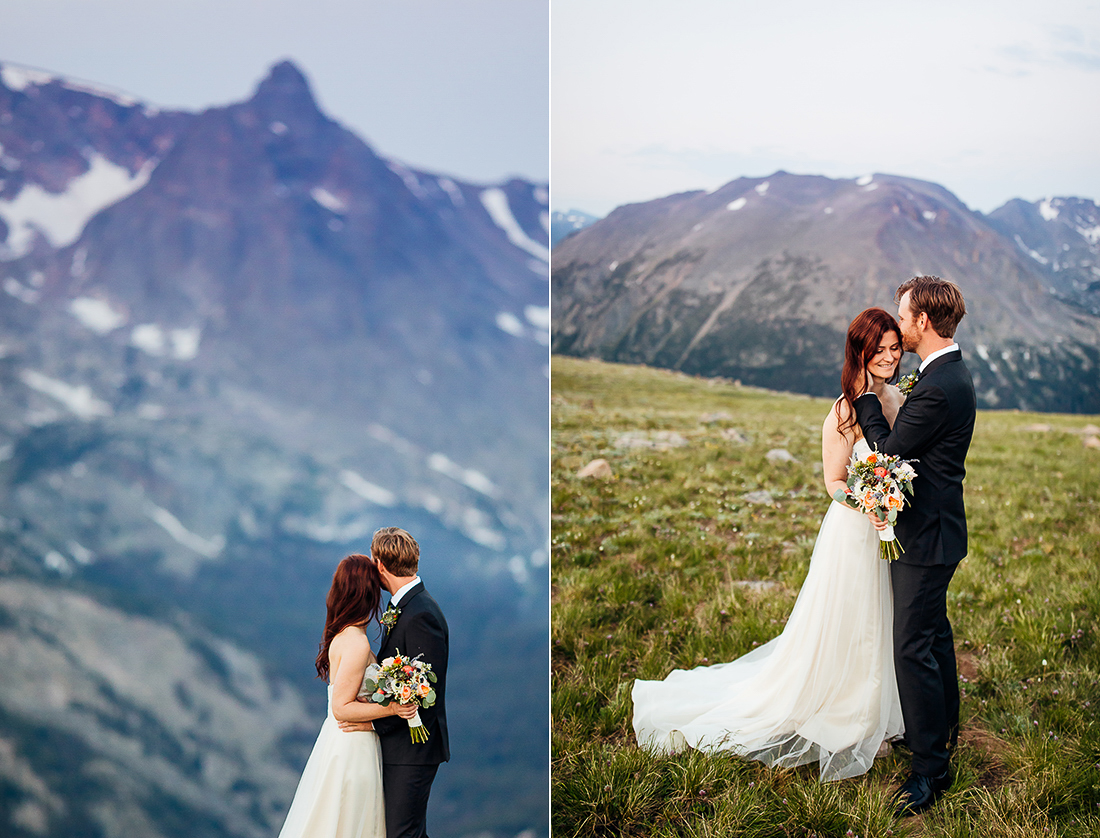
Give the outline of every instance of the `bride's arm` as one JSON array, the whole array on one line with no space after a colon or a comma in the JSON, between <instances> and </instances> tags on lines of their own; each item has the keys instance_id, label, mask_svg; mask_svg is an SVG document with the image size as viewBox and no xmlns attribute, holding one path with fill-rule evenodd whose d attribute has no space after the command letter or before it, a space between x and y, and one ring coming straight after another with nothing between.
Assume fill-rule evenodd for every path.
<instances>
[{"instance_id":1,"label":"bride's arm","mask_svg":"<svg viewBox=\"0 0 1100 838\"><path fill-rule=\"evenodd\" d=\"M827 415L822 428L822 460L824 485L829 496L833 497L838 489L843 490L847 485L847 467L849 463L854 443L853 435L854 429L848 430L847 435L840 433L835 405ZM843 416L848 413L848 404L841 400L840 407Z\"/></svg>"},{"instance_id":2,"label":"bride's arm","mask_svg":"<svg viewBox=\"0 0 1100 838\"><path fill-rule=\"evenodd\" d=\"M370 660L370 644L364 635L342 632L334 638L330 647L330 660L336 662L336 674L333 681L332 712L337 721L362 723L386 716L401 715L407 718L416 710L415 705L400 705L394 702L384 706L371 702L361 702L356 699L361 686L363 674Z\"/></svg>"}]
</instances>

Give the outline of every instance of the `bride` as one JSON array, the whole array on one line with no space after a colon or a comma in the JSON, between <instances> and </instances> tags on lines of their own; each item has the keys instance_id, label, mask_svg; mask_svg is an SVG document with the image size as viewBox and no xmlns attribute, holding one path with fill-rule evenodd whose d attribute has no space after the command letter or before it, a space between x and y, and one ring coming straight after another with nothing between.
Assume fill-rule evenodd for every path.
<instances>
[{"instance_id":1,"label":"bride","mask_svg":"<svg viewBox=\"0 0 1100 838\"><path fill-rule=\"evenodd\" d=\"M818 761L822 781L852 777L867 772L883 741L902 735L903 723L894 670L892 642L892 597L887 563L879 558L879 537L867 516L834 500L823 518L806 578L784 630L778 637L732 662L671 672L664 681L636 681L633 688L634 728L639 745L667 753L688 746L703 750L726 750L782 768ZM855 420L852 402L862 391L868 373L891 427L904 398L890 383L896 381L902 350L898 324L885 310L871 307L854 318L847 332L841 395L825 419L821 435L824 484L829 496L846 485L846 467L852 455L870 450Z\"/></svg>"},{"instance_id":2,"label":"bride","mask_svg":"<svg viewBox=\"0 0 1100 838\"><path fill-rule=\"evenodd\" d=\"M386 706L356 701L366 667L375 660L364 628L378 614L381 592L380 575L371 557L351 554L338 564L327 599L327 617L316 665L318 676L329 681L329 710L307 763L279 838L385 838L381 753L377 734L372 730L348 733L339 730L339 721L369 722L380 717L395 715L410 719L416 712L416 704Z\"/></svg>"}]
</instances>

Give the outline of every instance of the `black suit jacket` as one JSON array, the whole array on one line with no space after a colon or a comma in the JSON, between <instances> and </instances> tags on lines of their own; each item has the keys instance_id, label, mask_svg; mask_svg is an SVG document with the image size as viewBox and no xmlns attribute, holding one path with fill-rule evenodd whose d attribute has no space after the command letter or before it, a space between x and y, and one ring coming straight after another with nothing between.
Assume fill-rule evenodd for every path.
<instances>
[{"instance_id":1,"label":"black suit jacket","mask_svg":"<svg viewBox=\"0 0 1100 838\"><path fill-rule=\"evenodd\" d=\"M407 720L394 716L374 720L374 728L379 734L384 763L399 765L437 765L450 759L446 715L446 682L449 634L447 622L440 608L420 582L407 592L397 606L400 612L393 627L383 636L378 655L379 661L399 653L413 657L422 653L422 660L430 664L438 679L434 686L437 697L432 707L420 709L419 714L429 733L428 742L411 743Z\"/></svg>"},{"instance_id":2,"label":"black suit jacket","mask_svg":"<svg viewBox=\"0 0 1100 838\"><path fill-rule=\"evenodd\" d=\"M884 416L878 398L868 393L854 402L857 419L869 444L886 453L920 461L913 465L918 475L913 484L914 494L898 517L894 532L904 552L899 559L904 563L925 566L958 564L967 554L967 532L962 483L965 473L965 460L973 433L976 409L976 400L972 379L959 351L952 351L933 360L925 369L899 412L892 431Z\"/></svg>"}]
</instances>

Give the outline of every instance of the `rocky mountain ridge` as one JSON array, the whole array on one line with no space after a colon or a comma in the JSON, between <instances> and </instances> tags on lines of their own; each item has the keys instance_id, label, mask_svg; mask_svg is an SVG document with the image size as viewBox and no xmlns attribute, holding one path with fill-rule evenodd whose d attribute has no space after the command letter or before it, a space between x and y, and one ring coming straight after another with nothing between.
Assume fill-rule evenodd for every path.
<instances>
[{"instance_id":1,"label":"rocky mountain ridge","mask_svg":"<svg viewBox=\"0 0 1100 838\"><path fill-rule=\"evenodd\" d=\"M740 178L711 193L691 192L624 207L559 243L552 261L552 348L557 352L666 367L698 374L723 376L762 386L826 396L837 391L845 329L853 316L870 305L892 308L893 290L907 277L925 272L950 278L961 286L969 309L957 335L973 371L982 406L1100 413L1100 389L1095 385L1100 356L1100 319L1053 293L1048 272L1010 238L939 185L880 173L846 181L778 172L766 178Z\"/></svg>"},{"instance_id":2,"label":"rocky mountain ridge","mask_svg":"<svg viewBox=\"0 0 1100 838\"><path fill-rule=\"evenodd\" d=\"M277 831L325 706L311 667L333 566L384 524L405 525L422 543L424 576L451 619L455 658L466 663L451 677L449 713L457 719L456 764L442 772L432 808L442 833L545 831L545 721L521 708L546 692L541 672L517 686L513 699L525 721L485 748L478 679L545 647L546 488L545 465L548 320L546 187L523 180L482 186L412 168L380 155L317 108L302 72L286 61L274 67L248 101L197 113L169 112L71 80L0 63L0 602L0 666L42 670L33 680L0 684L0 822L11 835L251 836ZM232 718L272 713L262 737ZM153 639L135 645L129 662L116 640L127 634ZM481 767L486 759L510 766L503 782ZM73 753L58 766L43 741ZM47 694L50 713L34 711L34 694ZM237 671L250 673L251 693L236 684ZM158 687L142 691L147 669Z\"/></svg>"}]
</instances>

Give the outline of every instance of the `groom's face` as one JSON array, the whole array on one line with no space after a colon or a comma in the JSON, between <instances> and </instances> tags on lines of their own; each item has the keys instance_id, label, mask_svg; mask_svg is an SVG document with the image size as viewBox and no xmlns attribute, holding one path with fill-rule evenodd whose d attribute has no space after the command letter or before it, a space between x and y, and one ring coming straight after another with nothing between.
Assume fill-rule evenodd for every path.
<instances>
[{"instance_id":1,"label":"groom's face","mask_svg":"<svg viewBox=\"0 0 1100 838\"><path fill-rule=\"evenodd\" d=\"M910 292L907 291L902 297L899 303L899 310L898 319L901 332L902 348L908 352L915 352L921 341L921 332L909 306Z\"/></svg>"}]
</instances>

